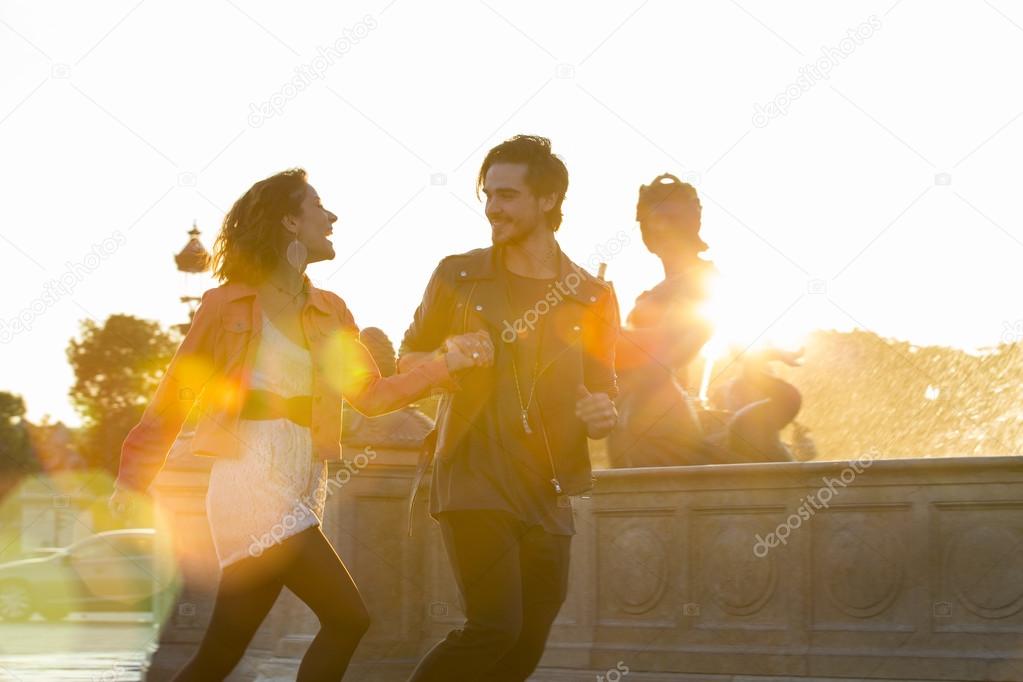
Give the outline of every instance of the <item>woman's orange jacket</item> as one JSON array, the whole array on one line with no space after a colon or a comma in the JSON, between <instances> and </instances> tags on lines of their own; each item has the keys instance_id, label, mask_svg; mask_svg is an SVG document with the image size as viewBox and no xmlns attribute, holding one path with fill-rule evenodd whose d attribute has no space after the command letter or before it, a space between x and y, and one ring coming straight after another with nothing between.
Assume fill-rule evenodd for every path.
<instances>
[{"instance_id":1,"label":"woman's orange jacket","mask_svg":"<svg viewBox=\"0 0 1023 682\"><path fill-rule=\"evenodd\" d=\"M163 466L170 448L189 414L197 422L190 448L193 455L236 458L243 446L237 428L262 328L262 314L254 287L241 283L229 283L205 292L186 336L172 360L140 422L130 431L122 447L117 486L145 491ZM314 457L323 460L340 458L341 412L342 397L363 414L373 416L401 408L436 389L455 387L443 357L434 358L408 373L382 378L371 354L358 340L358 329L344 301L334 293L312 287L307 278L307 300L301 312L302 329L309 344L313 366L311 431Z\"/></svg>"}]
</instances>

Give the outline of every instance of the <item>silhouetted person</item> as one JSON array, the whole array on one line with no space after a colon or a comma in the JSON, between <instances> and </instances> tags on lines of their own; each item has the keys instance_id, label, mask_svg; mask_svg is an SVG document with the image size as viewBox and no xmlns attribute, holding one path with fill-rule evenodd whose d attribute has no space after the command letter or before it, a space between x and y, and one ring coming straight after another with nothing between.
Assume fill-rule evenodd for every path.
<instances>
[{"instance_id":1,"label":"silhouetted person","mask_svg":"<svg viewBox=\"0 0 1023 682\"><path fill-rule=\"evenodd\" d=\"M701 205L695 188L670 174L663 174L640 188L636 213L645 246L662 261L666 278L655 287L641 294L627 318L616 351L621 394L617 402L620 415L619 425L609 441L609 457L614 467L696 464L711 461L699 422L683 386L687 369L711 335L711 326L698 310L706 299L709 279L717 274L713 264L699 255L709 247L699 236L701 224Z\"/></svg>"}]
</instances>

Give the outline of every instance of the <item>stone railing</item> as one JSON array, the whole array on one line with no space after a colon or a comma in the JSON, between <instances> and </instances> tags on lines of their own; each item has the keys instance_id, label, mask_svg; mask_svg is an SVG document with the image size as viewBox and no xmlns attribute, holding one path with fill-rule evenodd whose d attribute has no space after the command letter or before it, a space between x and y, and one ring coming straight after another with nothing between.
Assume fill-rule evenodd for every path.
<instances>
[{"instance_id":1,"label":"stone railing","mask_svg":"<svg viewBox=\"0 0 1023 682\"><path fill-rule=\"evenodd\" d=\"M574 501L578 533L573 542L570 595L554 628L536 680L765 680L1023 680L1023 457L972 457L931 459L762 464L600 471L593 494ZM405 503L416 455L410 450L379 450L371 463L346 479L345 486L330 497L324 529L359 584L374 622L360 647L350 677L359 680L404 680L416 659L462 618L436 526L418 504L413 538L405 534ZM278 603L235 679L294 679L297 662L318 628L314 615L290 595ZM163 651L185 648L198 637L209 610L202 597L209 578L188 588L163 639ZM178 487L160 504L177 509L175 525L200 534L199 477L194 486ZM192 537L189 546L200 549L209 539ZM155 664L152 679L164 679Z\"/></svg>"}]
</instances>

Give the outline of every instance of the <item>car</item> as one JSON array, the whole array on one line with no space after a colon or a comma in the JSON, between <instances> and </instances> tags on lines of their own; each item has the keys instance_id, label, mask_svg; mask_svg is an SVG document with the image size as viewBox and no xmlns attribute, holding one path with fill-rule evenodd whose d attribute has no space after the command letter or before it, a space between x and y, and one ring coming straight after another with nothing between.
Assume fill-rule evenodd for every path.
<instances>
[{"instance_id":1,"label":"car","mask_svg":"<svg viewBox=\"0 0 1023 682\"><path fill-rule=\"evenodd\" d=\"M0 564L0 621L25 621L37 612L48 620L61 620L71 612L90 611L131 611L150 610L154 596L159 592L154 528L142 528L102 532L79 541L65 548L49 548L23 559Z\"/></svg>"}]
</instances>

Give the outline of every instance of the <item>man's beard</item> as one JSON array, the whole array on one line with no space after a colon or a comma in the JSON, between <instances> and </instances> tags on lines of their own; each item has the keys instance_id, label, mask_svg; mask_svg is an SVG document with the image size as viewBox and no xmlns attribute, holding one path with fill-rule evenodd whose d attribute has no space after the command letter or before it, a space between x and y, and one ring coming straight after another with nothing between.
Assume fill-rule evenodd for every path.
<instances>
[{"instance_id":1,"label":"man's beard","mask_svg":"<svg viewBox=\"0 0 1023 682\"><path fill-rule=\"evenodd\" d=\"M504 225L501 230L502 237L498 238L498 232L492 228L492 242L493 246L510 246L518 244L526 240L536 227L530 228L517 221L513 221Z\"/></svg>"}]
</instances>

